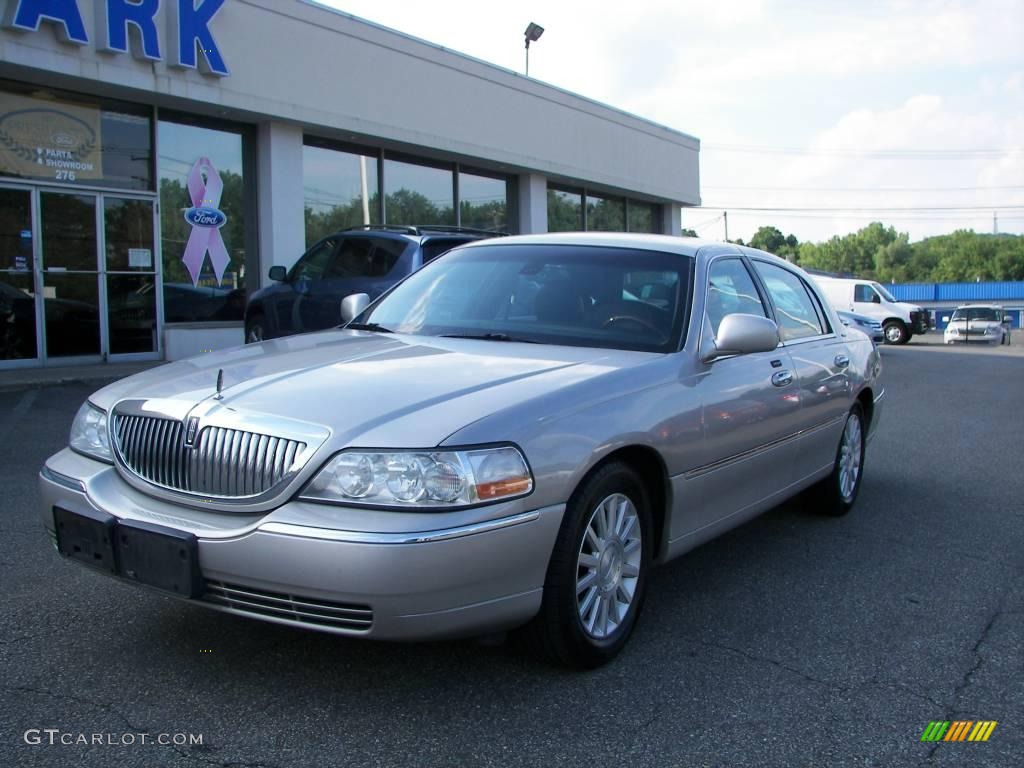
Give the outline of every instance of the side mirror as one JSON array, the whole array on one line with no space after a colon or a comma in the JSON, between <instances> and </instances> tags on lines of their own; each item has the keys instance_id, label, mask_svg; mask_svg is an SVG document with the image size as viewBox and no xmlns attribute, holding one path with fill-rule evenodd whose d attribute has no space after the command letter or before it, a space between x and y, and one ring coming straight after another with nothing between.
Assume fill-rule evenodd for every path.
<instances>
[{"instance_id":1,"label":"side mirror","mask_svg":"<svg viewBox=\"0 0 1024 768\"><path fill-rule=\"evenodd\" d=\"M370 304L370 296L364 292L347 296L341 301L341 318L343 323L347 323L351 321L363 311Z\"/></svg>"},{"instance_id":2,"label":"side mirror","mask_svg":"<svg viewBox=\"0 0 1024 768\"><path fill-rule=\"evenodd\" d=\"M879 295L877 294L873 294L872 301L874 303L879 304L881 303L881 299Z\"/></svg>"},{"instance_id":3,"label":"side mirror","mask_svg":"<svg viewBox=\"0 0 1024 768\"><path fill-rule=\"evenodd\" d=\"M1012 322L1012 316L1008 315L1005 315L1002 320L1003 325L1004 324L1011 324Z\"/></svg>"},{"instance_id":4,"label":"side mirror","mask_svg":"<svg viewBox=\"0 0 1024 768\"><path fill-rule=\"evenodd\" d=\"M765 317L747 314L738 313L727 315L720 323L717 336L710 349L702 357L702 362L711 362L722 357L775 350L780 342L778 328L775 322Z\"/></svg>"},{"instance_id":5,"label":"side mirror","mask_svg":"<svg viewBox=\"0 0 1024 768\"><path fill-rule=\"evenodd\" d=\"M275 265L270 268L268 276L272 281L283 282L287 279L287 271L285 267L280 265Z\"/></svg>"}]
</instances>

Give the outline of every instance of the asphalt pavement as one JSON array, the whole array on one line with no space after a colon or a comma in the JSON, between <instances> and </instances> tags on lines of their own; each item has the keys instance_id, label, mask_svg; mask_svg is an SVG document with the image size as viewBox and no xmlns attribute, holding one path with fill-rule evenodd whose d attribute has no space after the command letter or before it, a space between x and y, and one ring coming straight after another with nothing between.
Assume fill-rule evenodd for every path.
<instances>
[{"instance_id":1,"label":"asphalt pavement","mask_svg":"<svg viewBox=\"0 0 1024 768\"><path fill-rule=\"evenodd\" d=\"M624 654L603 669L579 674L548 666L509 645L462 642L398 645L347 640L224 615L131 587L60 560L43 532L37 508L36 475L45 458L64 445L73 413L95 385L81 383L0 392L0 586L0 766L457 766L1020 766L1024 757L1024 356L994 350L951 350L916 343L883 351L888 397L881 431L869 449L858 507L843 519L822 519L795 500L654 572L641 624ZM987 742L920 742L923 730L935 720L995 720L998 724Z\"/></svg>"}]
</instances>

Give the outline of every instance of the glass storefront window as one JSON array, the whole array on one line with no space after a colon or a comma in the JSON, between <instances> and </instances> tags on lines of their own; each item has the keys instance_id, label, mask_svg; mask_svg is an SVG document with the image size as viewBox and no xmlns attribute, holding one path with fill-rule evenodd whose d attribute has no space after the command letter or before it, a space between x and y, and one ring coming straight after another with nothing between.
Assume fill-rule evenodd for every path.
<instances>
[{"instance_id":1,"label":"glass storefront window","mask_svg":"<svg viewBox=\"0 0 1024 768\"><path fill-rule=\"evenodd\" d=\"M243 162L243 135L238 132L161 120L158 126L161 234L165 313L166 323L206 321L242 321L245 303L245 186Z\"/></svg>"},{"instance_id":2,"label":"glass storefront window","mask_svg":"<svg viewBox=\"0 0 1024 768\"><path fill-rule=\"evenodd\" d=\"M489 177L460 171L459 178L460 218L461 226L465 227L499 231L508 231L508 184L506 179Z\"/></svg>"},{"instance_id":3,"label":"glass storefront window","mask_svg":"<svg viewBox=\"0 0 1024 768\"><path fill-rule=\"evenodd\" d=\"M30 193L26 190L0 189L0 360L37 358L36 321L33 273L34 269Z\"/></svg>"},{"instance_id":4,"label":"glass storefront window","mask_svg":"<svg viewBox=\"0 0 1024 768\"><path fill-rule=\"evenodd\" d=\"M303 149L303 176L306 244L307 248L325 236L347 228L380 223L379 189L376 157L315 146L306 145Z\"/></svg>"},{"instance_id":5,"label":"glass storefront window","mask_svg":"<svg viewBox=\"0 0 1024 768\"><path fill-rule=\"evenodd\" d=\"M547 191L548 205L548 232L580 231L584 230L583 219L583 198L582 193L556 189L549 187Z\"/></svg>"},{"instance_id":6,"label":"glass storefront window","mask_svg":"<svg viewBox=\"0 0 1024 768\"><path fill-rule=\"evenodd\" d=\"M657 220L656 212L657 206L654 204L630 200L628 203L628 232L655 233L659 231L656 224Z\"/></svg>"},{"instance_id":7,"label":"glass storefront window","mask_svg":"<svg viewBox=\"0 0 1024 768\"><path fill-rule=\"evenodd\" d=\"M95 101L76 96L65 96L49 91L35 90L31 92L5 85L0 97L0 175L62 184L111 187L135 190L152 190L152 147L150 110L101 100Z\"/></svg>"},{"instance_id":8,"label":"glass storefront window","mask_svg":"<svg viewBox=\"0 0 1024 768\"><path fill-rule=\"evenodd\" d=\"M384 160L385 223L392 225L455 225L453 170L409 163L391 159Z\"/></svg>"},{"instance_id":9,"label":"glass storefront window","mask_svg":"<svg viewBox=\"0 0 1024 768\"><path fill-rule=\"evenodd\" d=\"M620 232L625 231L625 201L621 198L602 198L588 193L586 197L586 226L588 231L613 231Z\"/></svg>"}]
</instances>

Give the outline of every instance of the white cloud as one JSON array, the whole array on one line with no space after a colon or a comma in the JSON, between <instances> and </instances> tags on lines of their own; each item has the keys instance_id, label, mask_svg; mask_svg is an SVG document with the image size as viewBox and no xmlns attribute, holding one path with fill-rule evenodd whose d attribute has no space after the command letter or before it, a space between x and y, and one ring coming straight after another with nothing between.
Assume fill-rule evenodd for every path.
<instances>
[{"instance_id":1,"label":"white cloud","mask_svg":"<svg viewBox=\"0 0 1024 768\"><path fill-rule=\"evenodd\" d=\"M934 191L940 187L1024 185L1021 154L963 160L885 160L820 153L804 155L724 152L721 145L800 147L821 150L866 150L1014 147L1024 146L1024 68L1020 30L1024 28L1024 4L1018 0L892 0L855 4L797 0L635 0L628 4L533 0L507 5L451 0L416 5L395 0L330 0L329 4L513 70L523 70L523 28L532 20L547 28L543 38L531 47L531 76L698 136L703 141L701 179L704 202L754 206L828 207L838 205L870 207L1020 203L1019 190L978 192ZM775 224L806 239L847 232L868 220L791 216L731 213L730 235L748 237L759 224ZM991 228L990 212L913 220L878 215L917 236L968 226ZM920 187L933 191L899 193L795 192L734 189L743 186L802 187ZM715 212L695 211L684 215L690 222L710 219ZM1015 221L1007 217L1004 226L1024 232L1024 215Z\"/></svg>"}]
</instances>

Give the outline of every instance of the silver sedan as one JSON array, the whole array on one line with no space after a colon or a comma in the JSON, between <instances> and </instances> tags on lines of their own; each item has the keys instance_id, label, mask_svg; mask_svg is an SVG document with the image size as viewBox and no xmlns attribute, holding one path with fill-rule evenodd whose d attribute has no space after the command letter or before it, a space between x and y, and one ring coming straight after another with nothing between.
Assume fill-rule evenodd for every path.
<instances>
[{"instance_id":1,"label":"silver sedan","mask_svg":"<svg viewBox=\"0 0 1024 768\"><path fill-rule=\"evenodd\" d=\"M879 355L866 335L846 329L802 270L769 254L735 245L669 237L617 234L567 234L512 237L462 246L413 274L368 307L360 295L342 302L352 321L344 328L265 342L166 365L115 383L91 395L74 420L69 447L48 459L40 475L42 521L64 557L109 575L237 615L351 636L406 640L474 635L517 628L542 654L572 666L595 667L621 651L637 624L652 566L671 560L804 490L820 513L841 516L853 507L861 485L866 445L879 421L883 396Z\"/></svg>"}]
</instances>

